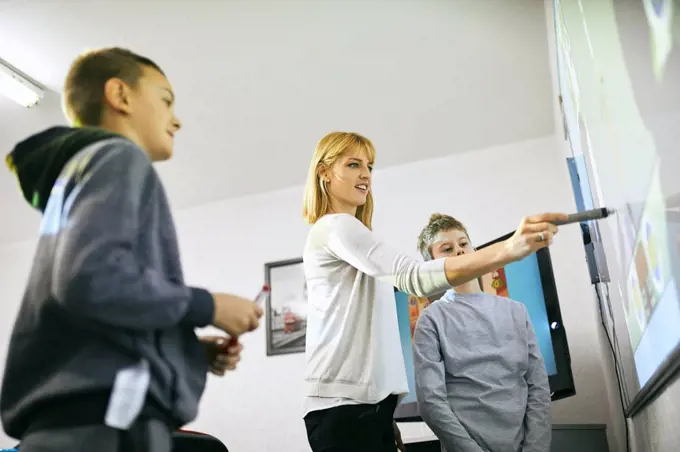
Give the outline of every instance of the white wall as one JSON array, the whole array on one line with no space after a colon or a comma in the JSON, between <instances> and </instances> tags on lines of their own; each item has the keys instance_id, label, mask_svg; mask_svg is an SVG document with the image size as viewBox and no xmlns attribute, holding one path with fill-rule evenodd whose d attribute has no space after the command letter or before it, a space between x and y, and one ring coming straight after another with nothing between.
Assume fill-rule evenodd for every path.
<instances>
[{"instance_id":1,"label":"white wall","mask_svg":"<svg viewBox=\"0 0 680 452\"><path fill-rule=\"evenodd\" d=\"M376 203L374 230L387 242L417 256L415 245L417 235L432 212L441 211L454 215L466 224L475 242L482 243L515 229L521 216L542 211L573 211L574 206L561 142L552 137L534 140L381 170L379 148L374 187ZM179 212L176 217L187 282L252 297L262 285L264 262L300 257L307 228L301 217L302 188L297 187L272 193L214 203ZM301 417L304 358L303 354L269 357L265 355L264 328L242 338L245 348L242 362L238 370L221 379L210 377L198 419L189 427L216 435L235 451L303 452L309 450ZM590 287L579 227L563 227L551 250L564 323L568 333L577 393L575 397L554 403L554 423L610 423L609 404L602 363L604 356L595 299ZM3 313L15 311L30 263L32 243L26 243L0 249L0 282ZM421 436L425 429L417 424L403 426L404 437ZM3 315L0 325L0 343L6 345L10 320ZM0 446L11 444L0 437Z\"/></svg>"}]
</instances>

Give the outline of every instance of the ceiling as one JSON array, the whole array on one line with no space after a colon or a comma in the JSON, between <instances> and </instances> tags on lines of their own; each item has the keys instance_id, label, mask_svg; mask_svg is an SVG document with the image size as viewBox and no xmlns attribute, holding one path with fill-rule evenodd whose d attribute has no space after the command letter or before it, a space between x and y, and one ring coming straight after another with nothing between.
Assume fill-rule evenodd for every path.
<instances>
[{"instance_id":1,"label":"ceiling","mask_svg":"<svg viewBox=\"0 0 680 452\"><path fill-rule=\"evenodd\" d=\"M153 58L166 72L177 94L176 112L183 122L173 160L158 166L174 208L180 209L217 200L303 184L314 145L326 133L333 130L357 131L370 137L378 149L375 169L554 134L552 91L544 0L480 0L296 1L138 0L134 2L106 1L0 0L0 57L52 91L39 106L27 110L0 98L0 148L5 155L17 141L42 128L64 122L58 93L71 60L84 49L118 45ZM0 244L35 237L38 218L19 197L16 182L7 171L0 170L0 210L9 221L0 222Z\"/></svg>"}]
</instances>

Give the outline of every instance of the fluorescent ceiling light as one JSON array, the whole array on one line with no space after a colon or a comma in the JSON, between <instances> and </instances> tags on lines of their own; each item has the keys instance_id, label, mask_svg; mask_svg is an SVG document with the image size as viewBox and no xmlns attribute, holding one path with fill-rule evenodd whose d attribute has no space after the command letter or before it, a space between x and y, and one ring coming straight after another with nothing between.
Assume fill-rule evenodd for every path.
<instances>
[{"instance_id":1,"label":"fluorescent ceiling light","mask_svg":"<svg viewBox=\"0 0 680 452\"><path fill-rule=\"evenodd\" d=\"M25 107L32 107L40 102L44 95L44 90L34 84L16 72L0 63L0 94L5 96Z\"/></svg>"}]
</instances>

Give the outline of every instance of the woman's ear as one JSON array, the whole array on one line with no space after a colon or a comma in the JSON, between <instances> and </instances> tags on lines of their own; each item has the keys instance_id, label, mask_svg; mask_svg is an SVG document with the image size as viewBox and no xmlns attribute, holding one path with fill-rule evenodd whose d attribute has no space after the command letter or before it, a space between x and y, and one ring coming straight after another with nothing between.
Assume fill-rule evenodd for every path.
<instances>
[{"instance_id":1,"label":"woman's ear","mask_svg":"<svg viewBox=\"0 0 680 452\"><path fill-rule=\"evenodd\" d=\"M321 182L328 181L329 177L329 168L325 165L320 163L318 167L317 174Z\"/></svg>"}]
</instances>

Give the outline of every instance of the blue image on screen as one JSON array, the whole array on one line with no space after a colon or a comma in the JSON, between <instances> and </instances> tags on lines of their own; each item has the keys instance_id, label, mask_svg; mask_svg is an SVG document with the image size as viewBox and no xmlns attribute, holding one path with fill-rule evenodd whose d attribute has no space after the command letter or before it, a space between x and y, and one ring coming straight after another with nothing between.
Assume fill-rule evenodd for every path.
<instances>
[{"instance_id":1,"label":"blue image on screen","mask_svg":"<svg viewBox=\"0 0 680 452\"><path fill-rule=\"evenodd\" d=\"M409 394L402 399L400 403L407 403L416 402L414 374L414 370L411 335L410 330L410 320L408 302L408 295L401 291L395 292L395 296L397 311L398 325L403 355L406 371L409 389Z\"/></svg>"},{"instance_id":2,"label":"blue image on screen","mask_svg":"<svg viewBox=\"0 0 680 452\"><path fill-rule=\"evenodd\" d=\"M523 303L526 307L531 321L535 331L540 351L543 357L548 375L557 375L557 369L551 336L540 272L536 255L532 254L525 258L504 267L508 286L508 297L515 301Z\"/></svg>"},{"instance_id":3,"label":"blue image on screen","mask_svg":"<svg viewBox=\"0 0 680 452\"><path fill-rule=\"evenodd\" d=\"M544 360L547 373L551 376L557 374L557 366L551 336L551 329L547 314L541 277L536 255L532 254L524 259L510 264L504 267L507 282L509 298L525 305L536 334L538 345ZM409 393L401 400L401 404L416 402L413 358L408 299L408 294L396 290L395 295L399 332L409 389Z\"/></svg>"}]
</instances>

